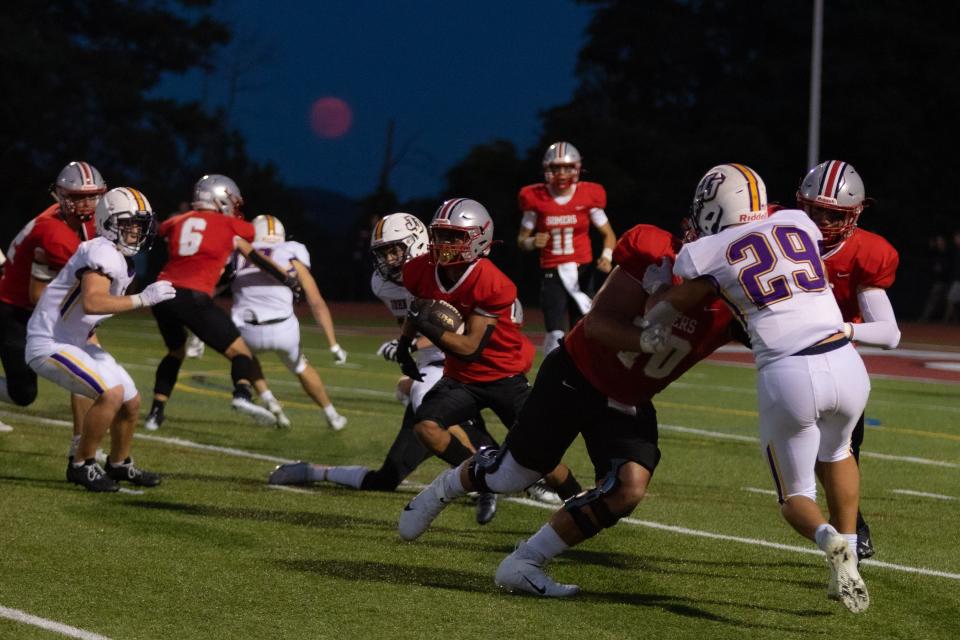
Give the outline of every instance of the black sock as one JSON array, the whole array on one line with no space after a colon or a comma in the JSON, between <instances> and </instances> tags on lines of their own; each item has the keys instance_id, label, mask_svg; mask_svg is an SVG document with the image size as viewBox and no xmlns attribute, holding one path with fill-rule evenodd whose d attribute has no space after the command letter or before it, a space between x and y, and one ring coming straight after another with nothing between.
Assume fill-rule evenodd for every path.
<instances>
[{"instance_id":1,"label":"black sock","mask_svg":"<svg viewBox=\"0 0 960 640\"><path fill-rule=\"evenodd\" d=\"M857 522L856 524L857 530L861 530L867 526L861 512L858 509L857 516Z\"/></svg>"},{"instance_id":2,"label":"black sock","mask_svg":"<svg viewBox=\"0 0 960 640\"><path fill-rule=\"evenodd\" d=\"M231 377L235 387L239 389L239 380L246 380L249 384L256 380L255 373L256 367L252 358L241 354L234 357L231 361Z\"/></svg>"},{"instance_id":3,"label":"black sock","mask_svg":"<svg viewBox=\"0 0 960 640\"><path fill-rule=\"evenodd\" d=\"M580 484L576 479L570 470L566 479L562 482L560 486L555 489L558 495L561 499L566 500L575 496L582 492L582 488Z\"/></svg>"},{"instance_id":4,"label":"black sock","mask_svg":"<svg viewBox=\"0 0 960 640\"><path fill-rule=\"evenodd\" d=\"M446 449L442 453L437 454L440 459L452 466L457 466L473 456L472 452L468 449L455 437L451 436L450 441Z\"/></svg>"},{"instance_id":5,"label":"black sock","mask_svg":"<svg viewBox=\"0 0 960 640\"><path fill-rule=\"evenodd\" d=\"M170 396L177 380L182 361L169 354L168 353L161 361L156 370L155 380L154 393L168 397Z\"/></svg>"},{"instance_id":6,"label":"black sock","mask_svg":"<svg viewBox=\"0 0 960 640\"><path fill-rule=\"evenodd\" d=\"M154 399L151 408L150 413L159 416L163 416L164 412L165 405L165 401Z\"/></svg>"}]
</instances>

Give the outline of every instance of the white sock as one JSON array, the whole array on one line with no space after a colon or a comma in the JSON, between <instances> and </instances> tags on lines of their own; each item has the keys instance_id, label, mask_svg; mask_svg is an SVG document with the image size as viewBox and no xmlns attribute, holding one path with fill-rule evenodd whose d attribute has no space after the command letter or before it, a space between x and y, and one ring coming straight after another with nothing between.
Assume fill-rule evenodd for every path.
<instances>
[{"instance_id":1,"label":"white sock","mask_svg":"<svg viewBox=\"0 0 960 640\"><path fill-rule=\"evenodd\" d=\"M277 401L271 390L268 389L260 394L260 398L263 402L268 404Z\"/></svg>"},{"instance_id":2,"label":"white sock","mask_svg":"<svg viewBox=\"0 0 960 640\"><path fill-rule=\"evenodd\" d=\"M828 538L835 534L839 534L833 526L828 523L824 523L817 528L815 534L815 541L818 547L825 551Z\"/></svg>"},{"instance_id":3,"label":"white sock","mask_svg":"<svg viewBox=\"0 0 960 640\"><path fill-rule=\"evenodd\" d=\"M71 442L68 454L70 458L75 456L81 439L81 435L77 434L73 436Z\"/></svg>"},{"instance_id":4,"label":"white sock","mask_svg":"<svg viewBox=\"0 0 960 640\"><path fill-rule=\"evenodd\" d=\"M323 408L326 415L329 420L332 420L338 417L338 413L333 404L331 404Z\"/></svg>"},{"instance_id":5,"label":"white sock","mask_svg":"<svg viewBox=\"0 0 960 640\"><path fill-rule=\"evenodd\" d=\"M325 478L316 478L314 479L325 480L357 489L361 487L363 479L369 471L368 467L360 466L335 466L327 468ZM312 467L312 472L317 468Z\"/></svg>"},{"instance_id":6,"label":"white sock","mask_svg":"<svg viewBox=\"0 0 960 640\"><path fill-rule=\"evenodd\" d=\"M556 532L549 523L548 523L526 541L526 548L534 554L539 564L543 564L561 553L569 547Z\"/></svg>"},{"instance_id":7,"label":"white sock","mask_svg":"<svg viewBox=\"0 0 960 640\"><path fill-rule=\"evenodd\" d=\"M457 498L465 495L466 493L460 478L460 467L456 467L443 472L443 486L444 492L449 499Z\"/></svg>"},{"instance_id":8,"label":"white sock","mask_svg":"<svg viewBox=\"0 0 960 640\"><path fill-rule=\"evenodd\" d=\"M564 337L564 332L559 330L553 330L545 333L542 349L543 355L545 356L559 346L560 339Z\"/></svg>"},{"instance_id":9,"label":"white sock","mask_svg":"<svg viewBox=\"0 0 960 640\"><path fill-rule=\"evenodd\" d=\"M846 538L850 552L856 556L857 551L858 537L856 533L850 534L841 534Z\"/></svg>"},{"instance_id":10,"label":"white sock","mask_svg":"<svg viewBox=\"0 0 960 640\"><path fill-rule=\"evenodd\" d=\"M13 404L13 402L8 393L7 387L7 383L5 378L0 377L0 400L6 403Z\"/></svg>"}]
</instances>

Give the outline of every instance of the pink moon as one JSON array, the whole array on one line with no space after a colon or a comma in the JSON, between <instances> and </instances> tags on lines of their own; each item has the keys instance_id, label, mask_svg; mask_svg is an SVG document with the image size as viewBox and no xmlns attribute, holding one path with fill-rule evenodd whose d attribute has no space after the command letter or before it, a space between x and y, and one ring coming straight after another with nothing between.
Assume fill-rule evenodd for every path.
<instances>
[{"instance_id":1,"label":"pink moon","mask_svg":"<svg viewBox=\"0 0 960 640\"><path fill-rule=\"evenodd\" d=\"M349 131L352 125L353 115L350 106L342 99L335 97L324 97L316 100L311 107L310 120L311 128L318 137L331 139L341 137Z\"/></svg>"}]
</instances>

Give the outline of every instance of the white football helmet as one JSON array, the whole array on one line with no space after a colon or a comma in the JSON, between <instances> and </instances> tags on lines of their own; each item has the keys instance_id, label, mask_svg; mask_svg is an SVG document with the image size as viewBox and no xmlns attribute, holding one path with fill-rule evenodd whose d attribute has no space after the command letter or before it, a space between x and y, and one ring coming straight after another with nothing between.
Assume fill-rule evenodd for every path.
<instances>
[{"instance_id":1,"label":"white football helmet","mask_svg":"<svg viewBox=\"0 0 960 640\"><path fill-rule=\"evenodd\" d=\"M865 189L862 179L852 165L838 160L832 160L820 164L809 171L803 180L796 195L797 203L819 226L823 235L823 244L825 249L830 249L849 237L857 226L858 218L865 206Z\"/></svg>"},{"instance_id":2,"label":"white football helmet","mask_svg":"<svg viewBox=\"0 0 960 640\"><path fill-rule=\"evenodd\" d=\"M96 208L95 215L95 223L98 236L103 237L115 243L122 254L129 257L135 255L143 248L149 248L156 230L155 216L149 202L143 194L134 188L120 187L109 190L101 199Z\"/></svg>"},{"instance_id":3,"label":"white football helmet","mask_svg":"<svg viewBox=\"0 0 960 640\"><path fill-rule=\"evenodd\" d=\"M684 240L688 241L701 237L715 234L730 226L742 224L767 218L767 196L764 182L756 172L743 164L723 164L711 168L698 183L689 216L684 223Z\"/></svg>"},{"instance_id":4,"label":"white football helmet","mask_svg":"<svg viewBox=\"0 0 960 640\"><path fill-rule=\"evenodd\" d=\"M542 161L544 172L545 181L557 190L563 191L578 181L582 165L581 155L575 146L567 142L560 141L552 144L547 148Z\"/></svg>"},{"instance_id":5,"label":"white football helmet","mask_svg":"<svg viewBox=\"0 0 960 640\"><path fill-rule=\"evenodd\" d=\"M492 218L487 210L479 202L469 199L458 198L445 201L437 210L429 226L430 246L434 261L438 264L447 266L466 263L471 263L488 254L492 247L494 231Z\"/></svg>"},{"instance_id":6,"label":"white football helmet","mask_svg":"<svg viewBox=\"0 0 960 640\"><path fill-rule=\"evenodd\" d=\"M402 267L406 262L415 257L423 255L428 252L428 230L418 218L408 213L399 212L387 215L377 222L372 232L370 247L378 273L384 278L398 283L402 282Z\"/></svg>"},{"instance_id":7,"label":"white football helmet","mask_svg":"<svg viewBox=\"0 0 960 640\"><path fill-rule=\"evenodd\" d=\"M198 210L207 210L218 211L225 215L232 216L242 219L243 215L240 209L244 202L238 186L232 179L226 176L217 174L209 174L200 178L194 187L192 206Z\"/></svg>"},{"instance_id":8,"label":"white football helmet","mask_svg":"<svg viewBox=\"0 0 960 640\"><path fill-rule=\"evenodd\" d=\"M82 161L73 161L66 165L60 172L52 189L53 195L59 206L62 213L67 217L77 216L83 222L89 221L93 216L97 205L103 194L107 191L107 187L100 173L94 166Z\"/></svg>"},{"instance_id":9,"label":"white football helmet","mask_svg":"<svg viewBox=\"0 0 960 640\"><path fill-rule=\"evenodd\" d=\"M259 215L253 219L252 223L254 227L255 235L254 242L280 243L286 240L285 228L279 219L271 215Z\"/></svg>"}]
</instances>

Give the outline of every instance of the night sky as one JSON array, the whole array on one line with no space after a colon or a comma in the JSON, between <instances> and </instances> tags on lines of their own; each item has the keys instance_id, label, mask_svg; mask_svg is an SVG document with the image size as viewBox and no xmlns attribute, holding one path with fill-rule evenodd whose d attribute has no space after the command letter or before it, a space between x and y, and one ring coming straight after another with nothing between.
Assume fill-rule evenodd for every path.
<instances>
[{"instance_id":1,"label":"night sky","mask_svg":"<svg viewBox=\"0 0 960 640\"><path fill-rule=\"evenodd\" d=\"M223 50L206 82L200 74L167 79L158 93L203 101L209 107L228 106L230 123L244 134L250 154L258 161L273 161L287 185L328 188L352 196L366 195L374 189L382 159L388 119L396 118L395 148L410 142L408 154L392 175L391 185L401 199L435 194L442 188L444 173L475 145L499 138L512 140L522 152L538 141L538 111L566 102L572 96L576 59L591 12L571 0L546 2L473 2L425 0L387 2L370 0L288 1L220 0L213 14L233 25L236 41ZM316 99L337 97L351 107L352 122L348 131L338 137L320 137L311 126L311 110ZM335 135L346 124L334 113L317 123L326 136ZM229 88L231 76L239 82L231 103ZM236 64L247 69L241 75L230 72Z\"/></svg>"}]
</instances>

